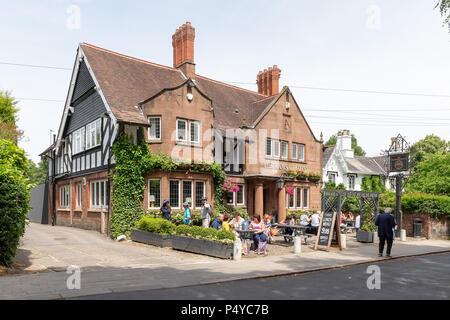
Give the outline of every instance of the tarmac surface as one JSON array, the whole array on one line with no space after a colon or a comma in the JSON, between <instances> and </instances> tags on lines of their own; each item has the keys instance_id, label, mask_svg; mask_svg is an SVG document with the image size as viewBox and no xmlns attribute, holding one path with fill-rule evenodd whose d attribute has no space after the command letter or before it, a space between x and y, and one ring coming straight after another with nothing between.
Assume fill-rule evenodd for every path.
<instances>
[{"instance_id":1,"label":"tarmac surface","mask_svg":"<svg viewBox=\"0 0 450 320\"><path fill-rule=\"evenodd\" d=\"M67 227L43 225L31 223L22 239L16 261L22 268L22 274L11 274L0 271L0 299L57 299L102 294L185 287L272 276L289 275L305 272L330 269L340 267L383 260L377 257L377 244L365 244L354 242L349 238L347 242L348 248L340 251L333 247L329 251L311 250L314 242L309 242L308 248L302 247L302 254L294 254L292 246L280 248L280 253L274 246L267 256L260 256L253 258L244 258L238 261L220 259L173 250L169 248L161 248L130 242L116 242L96 232ZM450 240L418 240L408 239L407 242L395 242L392 253L394 257L398 257L450 251ZM80 289L70 289L67 284L72 273L67 273L68 266L78 266L80 271ZM281 284L278 290L283 289Z\"/></svg>"},{"instance_id":2,"label":"tarmac surface","mask_svg":"<svg viewBox=\"0 0 450 320\"><path fill-rule=\"evenodd\" d=\"M434 254L418 257L404 258L330 270L305 273L293 276L280 276L261 279L243 280L214 284L190 286L178 288L114 293L75 298L79 299L132 299L167 300L183 300L187 299L198 300L245 300L250 299L254 300L327 299L351 300L370 299L400 299L413 300L444 299L450 299L450 253L444 254ZM368 279L374 274L372 266L379 266L380 284L378 289L374 279ZM369 282L370 290L366 282Z\"/></svg>"}]
</instances>

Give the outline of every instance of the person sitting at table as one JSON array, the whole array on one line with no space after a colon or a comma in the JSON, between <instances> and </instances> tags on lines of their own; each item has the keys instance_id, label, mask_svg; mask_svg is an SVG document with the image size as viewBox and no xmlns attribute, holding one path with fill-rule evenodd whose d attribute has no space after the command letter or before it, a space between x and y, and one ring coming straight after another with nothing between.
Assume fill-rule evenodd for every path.
<instances>
[{"instance_id":1,"label":"person sitting at table","mask_svg":"<svg viewBox=\"0 0 450 320\"><path fill-rule=\"evenodd\" d=\"M345 214L341 212L340 217L340 226L342 227L346 227L346 218Z\"/></svg>"},{"instance_id":2,"label":"person sitting at table","mask_svg":"<svg viewBox=\"0 0 450 320\"><path fill-rule=\"evenodd\" d=\"M222 225L222 229L225 230L229 231L230 230L230 226L229 222L230 220L230 216L229 214L225 214L223 220Z\"/></svg>"},{"instance_id":3,"label":"person sitting at table","mask_svg":"<svg viewBox=\"0 0 450 320\"><path fill-rule=\"evenodd\" d=\"M270 233L271 227L271 219L272 221L271 215L267 214L264 214L263 221L265 228L264 232L266 236L269 240L273 240Z\"/></svg>"},{"instance_id":4,"label":"person sitting at table","mask_svg":"<svg viewBox=\"0 0 450 320\"><path fill-rule=\"evenodd\" d=\"M217 230L221 230L222 228L222 224L224 217L224 215L223 214L219 214L213 222L212 221L211 228L213 228Z\"/></svg>"},{"instance_id":5,"label":"person sitting at table","mask_svg":"<svg viewBox=\"0 0 450 320\"><path fill-rule=\"evenodd\" d=\"M295 224L295 220L293 216L292 215L288 215L286 219L280 223L288 225L293 225ZM293 230L290 228L285 228L285 234L291 235L293 234Z\"/></svg>"},{"instance_id":6,"label":"person sitting at table","mask_svg":"<svg viewBox=\"0 0 450 320\"><path fill-rule=\"evenodd\" d=\"M244 219L240 216L240 213L236 211L235 213L234 211L234 217L231 221L231 224L233 224L235 228L239 230L242 229L242 224L244 223Z\"/></svg>"},{"instance_id":7,"label":"person sitting at table","mask_svg":"<svg viewBox=\"0 0 450 320\"><path fill-rule=\"evenodd\" d=\"M254 233L253 238L255 246L255 251L257 252L258 250L260 240L262 242L266 242L267 238L264 232L265 226L263 222L262 223L261 218L259 215L255 215L250 225L250 229L256 230L255 235Z\"/></svg>"},{"instance_id":8,"label":"person sitting at table","mask_svg":"<svg viewBox=\"0 0 450 320\"><path fill-rule=\"evenodd\" d=\"M347 221L354 221L354 216L352 212L349 212L347 217Z\"/></svg>"},{"instance_id":9,"label":"person sitting at table","mask_svg":"<svg viewBox=\"0 0 450 320\"><path fill-rule=\"evenodd\" d=\"M309 217L308 211L304 211L300 217L300 225L303 226L307 227L311 225L310 224L311 219Z\"/></svg>"},{"instance_id":10,"label":"person sitting at table","mask_svg":"<svg viewBox=\"0 0 450 320\"><path fill-rule=\"evenodd\" d=\"M316 212L318 211L313 211L313 213L311 217L311 229L313 233L313 234L317 235L318 230L320 223L320 215Z\"/></svg>"}]
</instances>

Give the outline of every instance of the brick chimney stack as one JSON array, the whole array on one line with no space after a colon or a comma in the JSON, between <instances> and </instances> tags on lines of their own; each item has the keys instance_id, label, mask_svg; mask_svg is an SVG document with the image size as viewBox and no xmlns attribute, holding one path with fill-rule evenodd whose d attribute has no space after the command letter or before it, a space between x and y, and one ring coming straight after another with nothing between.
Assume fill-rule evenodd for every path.
<instances>
[{"instance_id":1,"label":"brick chimney stack","mask_svg":"<svg viewBox=\"0 0 450 320\"><path fill-rule=\"evenodd\" d=\"M178 28L172 37L173 55L173 66L180 69L188 77L193 77L195 74L194 51L195 28L192 27L190 22L187 22Z\"/></svg>"},{"instance_id":2,"label":"brick chimney stack","mask_svg":"<svg viewBox=\"0 0 450 320\"><path fill-rule=\"evenodd\" d=\"M258 93L270 96L275 95L279 93L279 80L281 71L276 64L274 66L259 72L257 76Z\"/></svg>"}]
</instances>

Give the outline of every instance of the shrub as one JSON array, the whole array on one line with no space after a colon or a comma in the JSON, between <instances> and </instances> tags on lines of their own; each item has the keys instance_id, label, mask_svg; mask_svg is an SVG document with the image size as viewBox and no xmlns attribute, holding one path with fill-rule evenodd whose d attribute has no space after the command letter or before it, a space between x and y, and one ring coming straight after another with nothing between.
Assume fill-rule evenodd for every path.
<instances>
[{"instance_id":1,"label":"shrub","mask_svg":"<svg viewBox=\"0 0 450 320\"><path fill-rule=\"evenodd\" d=\"M165 219L159 218L153 218L149 216L146 215L141 218L137 224L137 228L140 230L150 232L161 234L171 234L175 233L175 225L173 224L169 221Z\"/></svg>"},{"instance_id":2,"label":"shrub","mask_svg":"<svg viewBox=\"0 0 450 320\"><path fill-rule=\"evenodd\" d=\"M175 233L178 235L189 235L189 232L191 227L187 225L179 225L175 227Z\"/></svg>"},{"instance_id":3,"label":"shrub","mask_svg":"<svg viewBox=\"0 0 450 320\"><path fill-rule=\"evenodd\" d=\"M25 233L26 215L30 209L29 204L30 195L29 192L28 180L24 177L22 172L8 165L0 164L0 265L6 266L10 266L14 259L19 243L19 239Z\"/></svg>"},{"instance_id":4,"label":"shrub","mask_svg":"<svg viewBox=\"0 0 450 320\"><path fill-rule=\"evenodd\" d=\"M221 230L217 232L216 238L219 240L229 240L233 241L235 240L235 236L233 232L231 231L225 230Z\"/></svg>"},{"instance_id":5,"label":"shrub","mask_svg":"<svg viewBox=\"0 0 450 320\"><path fill-rule=\"evenodd\" d=\"M440 196L415 192L413 193L407 193L402 195L402 199L401 203L402 207L402 211L405 213L417 213L430 214L433 218L446 217L450 217L450 197L444 195ZM381 195L380 200L380 208L382 211L386 207L390 207L394 209L396 208L395 193L386 193Z\"/></svg>"}]
</instances>

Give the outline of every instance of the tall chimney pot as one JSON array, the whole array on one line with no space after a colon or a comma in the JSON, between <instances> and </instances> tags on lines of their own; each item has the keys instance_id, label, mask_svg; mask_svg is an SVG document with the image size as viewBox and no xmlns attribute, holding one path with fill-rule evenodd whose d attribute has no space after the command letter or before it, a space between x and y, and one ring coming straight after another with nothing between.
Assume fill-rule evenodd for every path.
<instances>
[{"instance_id":1,"label":"tall chimney pot","mask_svg":"<svg viewBox=\"0 0 450 320\"><path fill-rule=\"evenodd\" d=\"M259 71L257 77L258 93L270 96L275 95L279 93L279 80L281 71L276 64L272 67L267 68L269 69L264 69L264 71Z\"/></svg>"}]
</instances>

